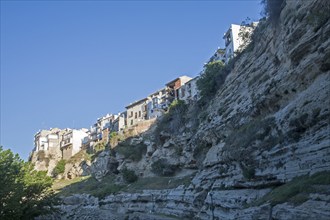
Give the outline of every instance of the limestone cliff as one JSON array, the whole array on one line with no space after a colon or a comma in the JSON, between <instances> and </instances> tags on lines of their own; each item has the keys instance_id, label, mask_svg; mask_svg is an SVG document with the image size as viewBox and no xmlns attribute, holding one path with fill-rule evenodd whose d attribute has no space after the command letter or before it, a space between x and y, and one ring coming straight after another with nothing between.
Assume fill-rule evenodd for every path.
<instances>
[{"instance_id":1,"label":"limestone cliff","mask_svg":"<svg viewBox=\"0 0 330 220\"><path fill-rule=\"evenodd\" d=\"M177 216L182 219L313 219L330 219L330 185L316 186L317 190L308 191L293 201L273 200L271 192L281 194L275 188L291 181L311 181L318 176L310 176L321 171L330 171L330 49L330 32L329 5L327 1L314 0L286 1L277 24L261 23L258 29L256 40L236 61L231 72L211 103L197 115L191 114L184 124L176 127L178 134L152 131L142 139L147 146L147 152L140 161L126 160L120 161L141 175L148 176L153 175L151 165L160 159L166 160L168 164L182 171L195 170L196 172L189 186L165 190L151 190L133 194L123 193L109 196L100 201L96 199L80 202L81 199L66 205L63 209L68 211L77 210L75 217L88 216L100 219L106 219L113 213L123 213L134 212L147 213L151 212ZM192 129L195 117L201 118L197 129Z\"/></svg>"}]
</instances>

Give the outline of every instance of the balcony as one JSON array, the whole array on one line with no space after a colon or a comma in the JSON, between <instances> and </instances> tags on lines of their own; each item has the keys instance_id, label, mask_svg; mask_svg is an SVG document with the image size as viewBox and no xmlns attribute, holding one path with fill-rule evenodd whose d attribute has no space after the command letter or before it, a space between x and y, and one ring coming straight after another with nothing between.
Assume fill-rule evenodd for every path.
<instances>
[{"instance_id":1,"label":"balcony","mask_svg":"<svg viewBox=\"0 0 330 220\"><path fill-rule=\"evenodd\" d=\"M67 146L73 143L73 142L72 138L68 138L70 139L65 139L61 142L60 147L62 148Z\"/></svg>"}]
</instances>

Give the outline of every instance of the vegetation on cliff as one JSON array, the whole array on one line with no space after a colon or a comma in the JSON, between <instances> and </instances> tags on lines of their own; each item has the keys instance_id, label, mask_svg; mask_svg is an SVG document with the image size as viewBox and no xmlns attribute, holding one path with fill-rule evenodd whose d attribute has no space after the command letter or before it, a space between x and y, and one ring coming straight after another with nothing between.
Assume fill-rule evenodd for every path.
<instances>
[{"instance_id":1,"label":"vegetation on cliff","mask_svg":"<svg viewBox=\"0 0 330 220\"><path fill-rule=\"evenodd\" d=\"M52 192L50 190L53 181L51 177L46 176L46 171L37 171L33 170L33 165L22 160L17 154L15 155L9 150L4 150L0 147L0 200L0 219L6 219L10 220L15 219L30 219L41 214L44 214L51 210L51 206L55 201L52 196Z\"/></svg>"},{"instance_id":2,"label":"vegetation on cliff","mask_svg":"<svg viewBox=\"0 0 330 220\"><path fill-rule=\"evenodd\" d=\"M59 174L63 174L65 170L65 167L66 161L62 159L63 160L58 161L53 171L53 174L55 177L59 175Z\"/></svg>"}]
</instances>

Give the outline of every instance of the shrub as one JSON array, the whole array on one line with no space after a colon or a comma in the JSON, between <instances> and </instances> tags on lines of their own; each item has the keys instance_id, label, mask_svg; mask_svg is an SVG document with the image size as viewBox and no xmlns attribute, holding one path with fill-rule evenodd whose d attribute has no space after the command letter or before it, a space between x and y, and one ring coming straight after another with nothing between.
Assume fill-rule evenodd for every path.
<instances>
[{"instance_id":1,"label":"shrub","mask_svg":"<svg viewBox=\"0 0 330 220\"><path fill-rule=\"evenodd\" d=\"M118 185L115 180L117 176L113 175L108 175L104 177L103 177L101 182L100 180L100 182L93 178L89 177L78 182L68 185L61 189L61 191L57 194L60 196L66 196L74 194L89 194L93 196L95 196L101 199L111 194L114 194L119 192L123 187L123 185Z\"/></svg>"},{"instance_id":2,"label":"shrub","mask_svg":"<svg viewBox=\"0 0 330 220\"><path fill-rule=\"evenodd\" d=\"M186 114L188 107L186 103L185 105L185 102L181 100L177 100L173 101L169 108L169 111L157 122L157 126L155 131L154 134L155 140L157 144L163 144L163 141L160 136L161 136L161 132L169 133L174 134L178 134L180 130L181 126L182 128L186 121Z\"/></svg>"},{"instance_id":3,"label":"shrub","mask_svg":"<svg viewBox=\"0 0 330 220\"><path fill-rule=\"evenodd\" d=\"M116 132L111 132L109 136L109 142L110 148L114 148L119 142L127 138L128 137L126 137L123 135L119 134Z\"/></svg>"},{"instance_id":4,"label":"shrub","mask_svg":"<svg viewBox=\"0 0 330 220\"><path fill-rule=\"evenodd\" d=\"M121 172L122 172L123 177L126 182L131 183L132 183L138 180L138 177L133 170L130 170L125 167Z\"/></svg>"},{"instance_id":5,"label":"shrub","mask_svg":"<svg viewBox=\"0 0 330 220\"><path fill-rule=\"evenodd\" d=\"M165 159L160 159L151 164L151 168L152 172L158 175L163 176L170 176L174 175L174 174L178 168L178 166L167 163L169 162Z\"/></svg>"},{"instance_id":6,"label":"shrub","mask_svg":"<svg viewBox=\"0 0 330 220\"><path fill-rule=\"evenodd\" d=\"M253 166L245 166L241 164L241 170L242 168L244 178L248 179L249 180L253 179L255 176L255 167Z\"/></svg>"},{"instance_id":7,"label":"shrub","mask_svg":"<svg viewBox=\"0 0 330 220\"><path fill-rule=\"evenodd\" d=\"M300 204L308 200L308 193L317 193L327 189L325 189L319 186L324 185L330 185L330 171L324 171L322 172L316 173L310 176L306 175L294 178L289 182L281 186L277 187L273 190L260 199L251 205L260 205L266 203L268 200L272 205L281 204L279 203L290 202L296 204Z\"/></svg>"},{"instance_id":8,"label":"shrub","mask_svg":"<svg viewBox=\"0 0 330 220\"><path fill-rule=\"evenodd\" d=\"M238 48L236 53L240 53L251 43L252 39L253 31L255 28L255 27L252 22L250 18L247 18L246 20L242 22L239 31L238 36L241 43L239 47ZM250 29L252 28L253 30Z\"/></svg>"},{"instance_id":9,"label":"shrub","mask_svg":"<svg viewBox=\"0 0 330 220\"><path fill-rule=\"evenodd\" d=\"M114 138L118 136L118 133L116 132L111 132L109 136L111 140L113 138Z\"/></svg>"},{"instance_id":10,"label":"shrub","mask_svg":"<svg viewBox=\"0 0 330 220\"><path fill-rule=\"evenodd\" d=\"M198 89L200 92L201 98L208 99L214 96L219 87L223 84L225 80L227 75L227 71L223 71L224 65L225 64L221 61L214 61L216 62L212 62L205 64L204 68L205 68L203 73L202 73L200 78L198 79L197 84Z\"/></svg>"},{"instance_id":11,"label":"shrub","mask_svg":"<svg viewBox=\"0 0 330 220\"><path fill-rule=\"evenodd\" d=\"M55 177L60 174L63 174L65 170L66 161L62 159L63 160L58 161L58 162L55 167L53 171L53 174Z\"/></svg>"},{"instance_id":12,"label":"shrub","mask_svg":"<svg viewBox=\"0 0 330 220\"><path fill-rule=\"evenodd\" d=\"M276 129L275 117L263 118L265 119L256 118L237 128L232 131L227 137L225 141L224 151L227 157L227 159L240 162L246 167L251 167L255 166L253 158L251 154L254 150L259 149L265 150L270 149L278 144L281 140L280 133L273 137L272 130ZM250 177L247 171L246 179Z\"/></svg>"},{"instance_id":13,"label":"shrub","mask_svg":"<svg viewBox=\"0 0 330 220\"><path fill-rule=\"evenodd\" d=\"M102 151L106 148L106 144L102 142L97 143L94 147L94 152Z\"/></svg>"},{"instance_id":14,"label":"shrub","mask_svg":"<svg viewBox=\"0 0 330 220\"><path fill-rule=\"evenodd\" d=\"M126 139L125 141L119 143L114 149L115 152L120 154L123 155L126 159L130 159L134 161L139 161L142 159L143 153L144 155L147 151L147 146L143 143L141 143L133 145L130 144L130 139Z\"/></svg>"}]
</instances>

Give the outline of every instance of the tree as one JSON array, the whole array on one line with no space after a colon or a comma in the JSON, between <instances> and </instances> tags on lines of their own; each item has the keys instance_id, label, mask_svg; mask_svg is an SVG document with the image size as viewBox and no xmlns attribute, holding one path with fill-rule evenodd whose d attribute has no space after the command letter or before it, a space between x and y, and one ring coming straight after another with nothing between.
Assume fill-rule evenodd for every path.
<instances>
[{"instance_id":1,"label":"tree","mask_svg":"<svg viewBox=\"0 0 330 220\"><path fill-rule=\"evenodd\" d=\"M138 179L138 177L133 170L130 170L126 168L128 167L124 167L121 171L122 174L124 179L127 183L132 183L137 181Z\"/></svg>"},{"instance_id":2,"label":"tree","mask_svg":"<svg viewBox=\"0 0 330 220\"><path fill-rule=\"evenodd\" d=\"M252 36L256 27L250 18L246 18L246 20L241 23L238 35L238 39L240 43L240 44L236 52L234 53L242 53L245 48L250 44L252 40Z\"/></svg>"},{"instance_id":3,"label":"tree","mask_svg":"<svg viewBox=\"0 0 330 220\"><path fill-rule=\"evenodd\" d=\"M210 62L204 65L204 71L201 76L197 82L197 86L200 92L201 97L204 98L209 99L209 98L214 96L216 93L218 89L224 82L227 75L227 73L224 69L224 65L222 61L213 61L215 62Z\"/></svg>"},{"instance_id":4,"label":"tree","mask_svg":"<svg viewBox=\"0 0 330 220\"><path fill-rule=\"evenodd\" d=\"M46 175L46 171L35 171L32 164L21 160L17 154L15 155L9 150L4 150L0 145L0 186L1 184L0 193L0 219L6 220L7 219L31 219L36 216L47 213L52 210L52 206L55 202L52 195L52 191L49 190L52 185L52 179Z\"/></svg>"}]
</instances>

